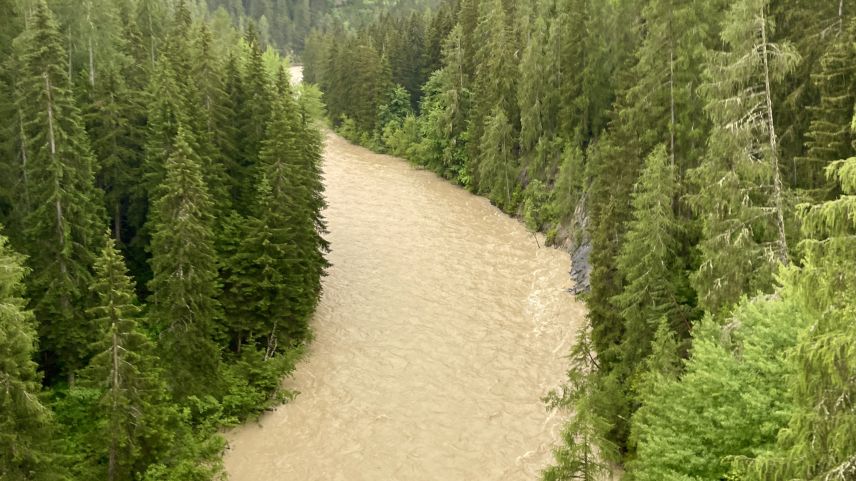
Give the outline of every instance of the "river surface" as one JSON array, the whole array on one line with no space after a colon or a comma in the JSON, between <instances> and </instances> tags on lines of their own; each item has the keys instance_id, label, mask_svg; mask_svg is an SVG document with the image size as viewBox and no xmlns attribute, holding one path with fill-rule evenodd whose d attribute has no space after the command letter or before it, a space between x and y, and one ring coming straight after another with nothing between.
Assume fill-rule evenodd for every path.
<instances>
[{"instance_id":1,"label":"river surface","mask_svg":"<svg viewBox=\"0 0 856 481\"><path fill-rule=\"evenodd\" d=\"M571 341L584 316L584 307L569 294L569 256L563 251L541 247L524 227L480 198L402 160L373 153L350 144L334 134L327 134L324 167L332 267L324 284L324 293L312 324L316 337L286 387L300 392L296 399L254 422L227 434L230 447L224 461L233 481L461 481L536 480L560 434L564 415L548 412L540 398L564 380Z\"/></svg>"}]
</instances>

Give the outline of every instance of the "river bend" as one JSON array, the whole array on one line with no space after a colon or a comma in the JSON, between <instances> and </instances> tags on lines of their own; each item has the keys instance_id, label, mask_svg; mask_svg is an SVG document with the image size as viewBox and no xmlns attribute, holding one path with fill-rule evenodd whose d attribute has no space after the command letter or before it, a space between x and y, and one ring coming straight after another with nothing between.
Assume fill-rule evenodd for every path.
<instances>
[{"instance_id":1,"label":"river bend","mask_svg":"<svg viewBox=\"0 0 856 481\"><path fill-rule=\"evenodd\" d=\"M294 401L227 435L230 447L224 461L233 481L535 481L562 429L560 415L546 411L540 398L564 379L570 345L585 312L569 293L569 257L564 251L541 247L525 228L482 199L402 160L373 153L350 144L334 134L327 134L324 164L332 268L324 283L324 294L312 323L316 335L305 358L284 385L301 393Z\"/></svg>"}]
</instances>

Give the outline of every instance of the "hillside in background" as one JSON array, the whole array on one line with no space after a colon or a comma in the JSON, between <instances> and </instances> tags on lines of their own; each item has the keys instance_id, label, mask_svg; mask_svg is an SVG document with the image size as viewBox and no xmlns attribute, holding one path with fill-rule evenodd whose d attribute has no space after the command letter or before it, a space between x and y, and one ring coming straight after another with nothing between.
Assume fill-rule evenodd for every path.
<instances>
[{"instance_id":1,"label":"hillside in background","mask_svg":"<svg viewBox=\"0 0 856 481\"><path fill-rule=\"evenodd\" d=\"M354 26L361 25L374 19L379 12L393 11L402 13L423 12L437 5L440 0L207 0L208 9L216 16L219 8L229 14L236 26L245 27L249 21L254 21L257 25L263 42L274 46L285 52L303 53L304 41L313 27L331 26L338 23Z\"/></svg>"}]
</instances>

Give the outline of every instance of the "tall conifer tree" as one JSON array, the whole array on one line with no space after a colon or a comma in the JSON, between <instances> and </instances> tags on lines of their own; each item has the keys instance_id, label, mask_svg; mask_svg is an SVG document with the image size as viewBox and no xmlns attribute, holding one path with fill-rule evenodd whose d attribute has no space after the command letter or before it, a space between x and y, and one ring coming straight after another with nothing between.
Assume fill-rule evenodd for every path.
<instances>
[{"instance_id":1,"label":"tall conifer tree","mask_svg":"<svg viewBox=\"0 0 856 481\"><path fill-rule=\"evenodd\" d=\"M40 480L50 473L51 460L46 442L50 420L50 411L39 400L41 385L36 363L32 359L37 347L37 342L34 316L26 307L27 301L23 298L24 290L23 281L27 271L23 264L24 258L11 249L5 236L0 235L0 386L0 477L13 481L34 479Z\"/></svg>"},{"instance_id":2,"label":"tall conifer tree","mask_svg":"<svg viewBox=\"0 0 856 481\"><path fill-rule=\"evenodd\" d=\"M771 289L773 271L778 263L787 264L790 256L786 232L786 194L782 179L779 148L774 119L772 85L792 69L800 57L787 45L775 45L770 40L767 0L742 0L732 5L723 24L723 38L730 50L717 54L708 69L704 91L708 100L707 110L713 122L706 159L691 175L700 192L691 200L703 224L703 239L700 245L701 265L693 280L702 306L711 312L718 312L736 302L742 293Z\"/></svg>"},{"instance_id":3,"label":"tall conifer tree","mask_svg":"<svg viewBox=\"0 0 856 481\"><path fill-rule=\"evenodd\" d=\"M101 336L96 344L98 352L81 375L81 383L99 390L98 406L94 411L98 417L89 441L92 449L97 455L103 477L109 481L131 479L143 473L147 465L156 461L175 441L173 431L164 430L164 426L179 424L181 420L168 395L151 342L141 330L141 307L136 304L133 282L128 276L124 262L114 242L110 239L95 264L96 276L92 287L98 296L98 304L89 311Z\"/></svg>"},{"instance_id":4,"label":"tall conifer tree","mask_svg":"<svg viewBox=\"0 0 856 481\"><path fill-rule=\"evenodd\" d=\"M181 368L172 372L171 381L173 391L180 397L194 394L209 393L217 389L219 358L218 346L212 341L221 315L218 301L217 261L214 246L212 202L202 176L200 161L190 146L187 131L179 125L174 147L166 164L166 175L160 196L153 204L153 232L151 245L153 278L149 283L151 321L158 329L160 348L166 361Z\"/></svg>"},{"instance_id":5,"label":"tall conifer tree","mask_svg":"<svg viewBox=\"0 0 856 481\"><path fill-rule=\"evenodd\" d=\"M44 1L38 1L29 28L18 40L21 44L21 71L16 90L16 98L21 114L28 162L25 169L30 209L25 216L27 248L33 270L29 290L43 334L42 347L46 354L45 361L50 373L62 372L71 376L74 371L84 366L88 357L93 333L83 314L90 301L87 291L91 278L90 269L102 240L101 231L105 222L101 193L95 186L95 162L78 108L68 86L65 52L57 23Z\"/></svg>"}]
</instances>

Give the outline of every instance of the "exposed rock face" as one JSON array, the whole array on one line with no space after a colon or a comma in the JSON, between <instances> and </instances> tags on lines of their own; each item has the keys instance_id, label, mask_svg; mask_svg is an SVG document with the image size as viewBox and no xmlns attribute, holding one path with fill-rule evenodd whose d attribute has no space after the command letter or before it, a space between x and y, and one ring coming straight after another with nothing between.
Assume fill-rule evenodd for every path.
<instances>
[{"instance_id":1,"label":"exposed rock face","mask_svg":"<svg viewBox=\"0 0 856 481\"><path fill-rule=\"evenodd\" d=\"M588 292L590 288L590 278L591 266L589 260L592 248L591 243L586 235L582 243L572 250L572 261L570 274L575 283L574 287L570 291L576 295Z\"/></svg>"},{"instance_id":2,"label":"exposed rock face","mask_svg":"<svg viewBox=\"0 0 856 481\"><path fill-rule=\"evenodd\" d=\"M574 215L574 228L573 226L574 237L571 250L572 257L572 261L570 274L576 284L570 291L576 295L582 294L590 291L590 279L591 269L590 258L592 247L587 228L588 222L588 218L586 206L586 196L584 195L576 207Z\"/></svg>"}]
</instances>

